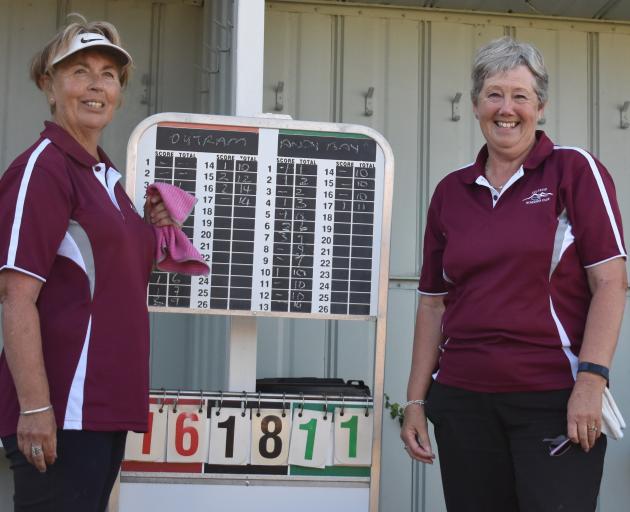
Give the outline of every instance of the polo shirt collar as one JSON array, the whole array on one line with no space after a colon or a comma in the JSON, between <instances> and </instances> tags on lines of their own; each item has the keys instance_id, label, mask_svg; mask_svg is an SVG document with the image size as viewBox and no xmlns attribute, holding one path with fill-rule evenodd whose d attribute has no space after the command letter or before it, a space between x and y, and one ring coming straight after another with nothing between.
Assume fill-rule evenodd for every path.
<instances>
[{"instance_id":1,"label":"polo shirt collar","mask_svg":"<svg viewBox=\"0 0 630 512\"><path fill-rule=\"evenodd\" d=\"M554 147L553 143L542 130L536 130L536 143L526 158L521 167L525 170L533 170L538 169L547 157L551 155ZM485 167L488 157L487 143L481 148L475 161L469 166L463 169L461 177L464 182L468 184L472 184L476 183L479 176L485 176Z\"/></svg>"},{"instance_id":2,"label":"polo shirt collar","mask_svg":"<svg viewBox=\"0 0 630 512\"><path fill-rule=\"evenodd\" d=\"M107 168L114 167L108 157L100 147L96 148L100 158L100 162L87 152L80 143L58 124L50 121L44 121L45 129L41 133L42 138L48 138L54 145L58 147L76 161L86 167L92 169L101 162L105 164Z\"/></svg>"}]
</instances>

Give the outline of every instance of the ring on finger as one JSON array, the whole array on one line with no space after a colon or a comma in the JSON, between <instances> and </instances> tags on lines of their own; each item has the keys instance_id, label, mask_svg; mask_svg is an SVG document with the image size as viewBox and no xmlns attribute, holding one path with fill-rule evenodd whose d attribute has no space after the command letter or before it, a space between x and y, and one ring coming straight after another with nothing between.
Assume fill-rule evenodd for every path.
<instances>
[{"instance_id":1,"label":"ring on finger","mask_svg":"<svg viewBox=\"0 0 630 512\"><path fill-rule=\"evenodd\" d=\"M31 453L33 457L36 457L42 454L43 453L41 445L33 444L31 446Z\"/></svg>"},{"instance_id":2,"label":"ring on finger","mask_svg":"<svg viewBox=\"0 0 630 512\"><path fill-rule=\"evenodd\" d=\"M598 427L594 425L592 425L587 427L587 432L596 432L598 431Z\"/></svg>"}]
</instances>

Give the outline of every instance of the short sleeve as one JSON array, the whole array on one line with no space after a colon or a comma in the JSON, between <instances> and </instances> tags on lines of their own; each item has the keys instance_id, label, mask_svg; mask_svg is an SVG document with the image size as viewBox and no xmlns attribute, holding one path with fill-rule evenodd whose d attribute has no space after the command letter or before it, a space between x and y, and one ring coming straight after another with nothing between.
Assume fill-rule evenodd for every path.
<instances>
[{"instance_id":1,"label":"short sleeve","mask_svg":"<svg viewBox=\"0 0 630 512\"><path fill-rule=\"evenodd\" d=\"M427 216L427 222L424 236L422 268L420 278L418 290L419 294L432 295L443 295L447 294L447 286L443 276L443 256L446 240L444 233L441 227L440 216L440 210L441 196L439 186L434 193L431 200Z\"/></svg>"},{"instance_id":2,"label":"short sleeve","mask_svg":"<svg viewBox=\"0 0 630 512\"><path fill-rule=\"evenodd\" d=\"M604 166L586 151L577 150L580 155L575 154L571 168L564 173L562 188L568 217L571 223L577 251L583 267L590 267L618 257L626 257L621 218L613 180Z\"/></svg>"},{"instance_id":3,"label":"short sleeve","mask_svg":"<svg viewBox=\"0 0 630 512\"><path fill-rule=\"evenodd\" d=\"M68 228L71 211L72 188L69 178L61 164L56 167L48 163L43 166L41 162L46 154L55 150L45 148L38 154L35 150L25 165L17 165L9 168L0 181L0 269L13 269L46 281L62 241Z\"/></svg>"}]
</instances>

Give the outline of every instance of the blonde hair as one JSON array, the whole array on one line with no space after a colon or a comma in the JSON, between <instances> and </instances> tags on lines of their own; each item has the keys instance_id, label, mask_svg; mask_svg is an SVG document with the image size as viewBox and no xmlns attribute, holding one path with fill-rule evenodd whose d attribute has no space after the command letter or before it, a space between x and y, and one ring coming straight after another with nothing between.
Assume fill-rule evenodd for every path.
<instances>
[{"instance_id":1,"label":"blonde hair","mask_svg":"<svg viewBox=\"0 0 630 512\"><path fill-rule=\"evenodd\" d=\"M77 13L72 13L67 16L77 18L80 20L69 24L59 32L34 56L31 62L30 73L30 77L41 91L42 88L41 81L44 76L52 74L53 70L52 62L57 55L65 51L74 37L78 34L90 32L94 33L98 33L102 35L115 45L121 46L121 39L115 26L109 22L103 21L88 22L83 16ZM123 89L127 84L131 69L131 62L123 64L121 60L119 77L121 86ZM103 51L108 51L105 47Z\"/></svg>"}]
</instances>

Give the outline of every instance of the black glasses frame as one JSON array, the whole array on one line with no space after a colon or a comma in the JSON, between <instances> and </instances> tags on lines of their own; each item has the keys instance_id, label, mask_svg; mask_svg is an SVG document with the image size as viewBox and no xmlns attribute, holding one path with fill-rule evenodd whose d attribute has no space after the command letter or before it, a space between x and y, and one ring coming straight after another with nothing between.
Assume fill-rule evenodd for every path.
<instances>
[{"instance_id":1,"label":"black glasses frame","mask_svg":"<svg viewBox=\"0 0 630 512\"><path fill-rule=\"evenodd\" d=\"M558 457L563 455L570 449L572 444L570 439L565 435L560 435L554 438L546 438L542 441L548 444L549 451L549 455L553 457Z\"/></svg>"}]
</instances>

